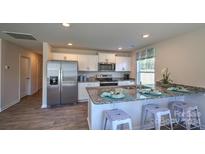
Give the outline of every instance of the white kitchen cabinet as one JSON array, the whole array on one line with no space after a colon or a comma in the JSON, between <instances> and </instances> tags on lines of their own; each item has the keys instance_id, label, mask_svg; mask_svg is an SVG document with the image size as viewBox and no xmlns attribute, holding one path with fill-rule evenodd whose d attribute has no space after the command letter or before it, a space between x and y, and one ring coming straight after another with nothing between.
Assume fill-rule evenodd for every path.
<instances>
[{"instance_id":1,"label":"white kitchen cabinet","mask_svg":"<svg viewBox=\"0 0 205 154\"><path fill-rule=\"evenodd\" d=\"M115 54L109 53L100 53L98 54L99 58L99 63L115 63Z\"/></svg>"},{"instance_id":2,"label":"white kitchen cabinet","mask_svg":"<svg viewBox=\"0 0 205 154\"><path fill-rule=\"evenodd\" d=\"M78 55L78 63L79 71L98 71L98 56L96 55Z\"/></svg>"},{"instance_id":3,"label":"white kitchen cabinet","mask_svg":"<svg viewBox=\"0 0 205 154\"><path fill-rule=\"evenodd\" d=\"M52 53L52 60L64 60L73 61L77 61L78 59L78 55L74 54L59 53Z\"/></svg>"},{"instance_id":4,"label":"white kitchen cabinet","mask_svg":"<svg viewBox=\"0 0 205 154\"><path fill-rule=\"evenodd\" d=\"M87 56L88 64L89 71L98 71L98 56L96 55L89 55Z\"/></svg>"},{"instance_id":5,"label":"white kitchen cabinet","mask_svg":"<svg viewBox=\"0 0 205 154\"><path fill-rule=\"evenodd\" d=\"M88 60L85 58L87 58L86 55L79 55L78 58L78 70L81 71L88 71Z\"/></svg>"},{"instance_id":6,"label":"white kitchen cabinet","mask_svg":"<svg viewBox=\"0 0 205 154\"><path fill-rule=\"evenodd\" d=\"M130 57L126 57L116 56L116 71L131 71L131 58Z\"/></svg>"},{"instance_id":7,"label":"white kitchen cabinet","mask_svg":"<svg viewBox=\"0 0 205 154\"><path fill-rule=\"evenodd\" d=\"M76 61L78 60L78 55L72 54L66 54L64 57L65 60Z\"/></svg>"},{"instance_id":8,"label":"white kitchen cabinet","mask_svg":"<svg viewBox=\"0 0 205 154\"><path fill-rule=\"evenodd\" d=\"M133 80L128 80L124 81L118 81L118 86L124 86L129 85L127 86L131 85L135 85L135 81Z\"/></svg>"},{"instance_id":9,"label":"white kitchen cabinet","mask_svg":"<svg viewBox=\"0 0 205 154\"><path fill-rule=\"evenodd\" d=\"M99 87L100 86L100 82L79 82L78 85L78 100L81 101L87 101L89 97L87 92L86 87Z\"/></svg>"},{"instance_id":10,"label":"white kitchen cabinet","mask_svg":"<svg viewBox=\"0 0 205 154\"><path fill-rule=\"evenodd\" d=\"M59 53L52 53L52 60L63 60L63 54Z\"/></svg>"}]
</instances>

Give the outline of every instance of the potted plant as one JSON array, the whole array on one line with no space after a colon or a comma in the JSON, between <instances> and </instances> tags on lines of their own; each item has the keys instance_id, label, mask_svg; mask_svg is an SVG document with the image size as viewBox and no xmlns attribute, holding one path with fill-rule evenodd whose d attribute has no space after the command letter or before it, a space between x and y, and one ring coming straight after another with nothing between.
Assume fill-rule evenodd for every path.
<instances>
[{"instance_id":1,"label":"potted plant","mask_svg":"<svg viewBox=\"0 0 205 154\"><path fill-rule=\"evenodd\" d=\"M160 79L162 86L167 87L173 82L170 78L170 71L169 73L168 68L164 68L164 70L163 68L161 72L162 76L162 77L161 81Z\"/></svg>"}]
</instances>

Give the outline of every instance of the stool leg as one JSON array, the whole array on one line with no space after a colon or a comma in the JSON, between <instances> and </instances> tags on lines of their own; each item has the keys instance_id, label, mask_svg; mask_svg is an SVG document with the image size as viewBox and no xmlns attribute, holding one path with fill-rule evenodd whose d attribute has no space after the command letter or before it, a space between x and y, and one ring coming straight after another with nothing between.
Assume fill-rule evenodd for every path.
<instances>
[{"instance_id":1,"label":"stool leg","mask_svg":"<svg viewBox=\"0 0 205 154\"><path fill-rule=\"evenodd\" d=\"M174 109L173 114L174 116L173 117L175 120L176 124L180 123L180 120L181 118L179 114L179 110L174 106L173 111ZM181 114L181 116L182 116L182 115Z\"/></svg>"},{"instance_id":2,"label":"stool leg","mask_svg":"<svg viewBox=\"0 0 205 154\"><path fill-rule=\"evenodd\" d=\"M112 122L112 130L117 130L117 126L119 126L114 122Z\"/></svg>"},{"instance_id":3,"label":"stool leg","mask_svg":"<svg viewBox=\"0 0 205 154\"><path fill-rule=\"evenodd\" d=\"M199 127L200 130L201 128L201 124L199 112L197 107L196 112L197 117L196 117L198 121Z\"/></svg>"},{"instance_id":4,"label":"stool leg","mask_svg":"<svg viewBox=\"0 0 205 154\"><path fill-rule=\"evenodd\" d=\"M142 117L142 124L141 129L144 129L145 127L145 122L147 118L148 111L146 110L144 110Z\"/></svg>"},{"instance_id":5,"label":"stool leg","mask_svg":"<svg viewBox=\"0 0 205 154\"><path fill-rule=\"evenodd\" d=\"M141 129L145 128L144 127L145 119L146 112L145 107L142 107L142 111L141 124Z\"/></svg>"},{"instance_id":6,"label":"stool leg","mask_svg":"<svg viewBox=\"0 0 205 154\"><path fill-rule=\"evenodd\" d=\"M104 121L104 130L106 130L107 124L107 118L105 116Z\"/></svg>"},{"instance_id":7,"label":"stool leg","mask_svg":"<svg viewBox=\"0 0 205 154\"><path fill-rule=\"evenodd\" d=\"M190 111L185 111L185 119L186 129L189 130L190 130Z\"/></svg>"},{"instance_id":8,"label":"stool leg","mask_svg":"<svg viewBox=\"0 0 205 154\"><path fill-rule=\"evenodd\" d=\"M154 119L155 123L155 128L156 130L160 130L161 126L161 116L157 115L155 115L155 121Z\"/></svg>"},{"instance_id":9,"label":"stool leg","mask_svg":"<svg viewBox=\"0 0 205 154\"><path fill-rule=\"evenodd\" d=\"M169 113L169 117L170 129L173 130L173 126L172 121L171 113Z\"/></svg>"},{"instance_id":10,"label":"stool leg","mask_svg":"<svg viewBox=\"0 0 205 154\"><path fill-rule=\"evenodd\" d=\"M131 118L128 123L129 129L132 130L132 125Z\"/></svg>"}]
</instances>

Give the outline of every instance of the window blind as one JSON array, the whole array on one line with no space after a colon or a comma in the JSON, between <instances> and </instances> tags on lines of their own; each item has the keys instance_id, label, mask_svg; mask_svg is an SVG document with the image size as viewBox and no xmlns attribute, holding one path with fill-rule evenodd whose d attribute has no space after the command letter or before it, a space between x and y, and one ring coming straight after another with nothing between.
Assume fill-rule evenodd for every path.
<instances>
[{"instance_id":1,"label":"window blind","mask_svg":"<svg viewBox=\"0 0 205 154\"><path fill-rule=\"evenodd\" d=\"M147 48L139 52L137 52L137 60L141 60L155 57L155 48Z\"/></svg>"}]
</instances>

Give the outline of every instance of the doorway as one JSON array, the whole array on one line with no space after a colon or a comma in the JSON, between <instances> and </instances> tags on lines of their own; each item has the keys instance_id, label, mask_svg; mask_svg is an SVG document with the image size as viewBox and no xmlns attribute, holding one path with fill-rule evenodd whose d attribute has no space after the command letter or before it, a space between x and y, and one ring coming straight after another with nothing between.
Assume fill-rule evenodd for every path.
<instances>
[{"instance_id":1,"label":"doorway","mask_svg":"<svg viewBox=\"0 0 205 154\"><path fill-rule=\"evenodd\" d=\"M20 98L24 97L28 95L30 95L30 83L31 79L30 74L31 70L30 72L30 58L21 56L20 59Z\"/></svg>"}]
</instances>

